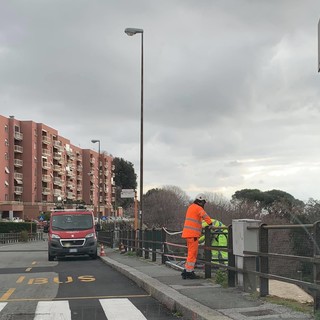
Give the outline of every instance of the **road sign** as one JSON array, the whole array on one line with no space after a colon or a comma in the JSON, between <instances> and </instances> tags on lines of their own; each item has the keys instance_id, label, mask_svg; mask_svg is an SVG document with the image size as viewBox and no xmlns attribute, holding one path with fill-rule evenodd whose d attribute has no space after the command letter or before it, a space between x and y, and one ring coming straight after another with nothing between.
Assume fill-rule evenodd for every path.
<instances>
[{"instance_id":1,"label":"road sign","mask_svg":"<svg viewBox=\"0 0 320 320\"><path fill-rule=\"evenodd\" d=\"M134 189L122 189L121 194L121 198L134 198Z\"/></svg>"}]
</instances>

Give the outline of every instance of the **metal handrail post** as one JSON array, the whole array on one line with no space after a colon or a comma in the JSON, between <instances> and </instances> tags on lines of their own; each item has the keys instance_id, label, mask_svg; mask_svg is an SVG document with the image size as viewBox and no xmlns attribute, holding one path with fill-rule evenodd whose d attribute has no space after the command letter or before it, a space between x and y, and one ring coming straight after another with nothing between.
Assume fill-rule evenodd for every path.
<instances>
[{"instance_id":1,"label":"metal handrail post","mask_svg":"<svg viewBox=\"0 0 320 320\"><path fill-rule=\"evenodd\" d=\"M266 224L261 224L259 227L259 251L262 253L268 253L268 229L264 228ZM269 295L269 279L264 277L260 276L260 296L263 297ZM262 256L260 256L258 260L259 260L259 272L267 274L269 273L269 264L268 257Z\"/></svg>"},{"instance_id":2,"label":"metal handrail post","mask_svg":"<svg viewBox=\"0 0 320 320\"><path fill-rule=\"evenodd\" d=\"M319 258L320 256L320 221L316 221L313 226L314 240L313 246L314 250L314 258ZM320 291L318 290L314 290L313 294L314 304L314 314L319 313L320 309ZM320 284L320 265L314 262L313 267L313 282L316 284Z\"/></svg>"},{"instance_id":3,"label":"metal handrail post","mask_svg":"<svg viewBox=\"0 0 320 320\"><path fill-rule=\"evenodd\" d=\"M235 257L233 253L233 242L232 225L229 225L228 228L228 266L233 267L235 267ZM228 286L231 287L235 287L236 285L236 272L233 270L228 269Z\"/></svg>"},{"instance_id":4,"label":"metal handrail post","mask_svg":"<svg viewBox=\"0 0 320 320\"><path fill-rule=\"evenodd\" d=\"M155 262L156 260L156 231L154 227L152 230L152 261Z\"/></svg>"},{"instance_id":5,"label":"metal handrail post","mask_svg":"<svg viewBox=\"0 0 320 320\"><path fill-rule=\"evenodd\" d=\"M211 247L211 233L209 228L207 227L205 227L205 247L204 251L205 263L205 278L211 278L211 250L207 248Z\"/></svg>"},{"instance_id":6,"label":"metal handrail post","mask_svg":"<svg viewBox=\"0 0 320 320\"><path fill-rule=\"evenodd\" d=\"M166 233L164 229L162 229L161 234L162 250L162 264L166 264L165 263L167 260L168 249L166 245Z\"/></svg>"}]
</instances>

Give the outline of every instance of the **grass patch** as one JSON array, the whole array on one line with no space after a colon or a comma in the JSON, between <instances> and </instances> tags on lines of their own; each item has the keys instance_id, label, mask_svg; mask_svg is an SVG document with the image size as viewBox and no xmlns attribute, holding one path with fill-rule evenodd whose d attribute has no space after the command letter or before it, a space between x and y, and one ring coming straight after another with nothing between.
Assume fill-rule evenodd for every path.
<instances>
[{"instance_id":1,"label":"grass patch","mask_svg":"<svg viewBox=\"0 0 320 320\"><path fill-rule=\"evenodd\" d=\"M217 270L215 274L215 283L216 283L220 285L224 288L227 288L228 286L228 278L227 271L225 270Z\"/></svg>"},{"instance_id":2,"label":"grass patch","mask_svg":"<svg viewBox=\"0 0 320 320\"><path fill-rule=\"evenodd\" d=\"M172 313L173 316L179 318L180 318L184 315L179 311L176 311Z\"/></svg>"},{"instance_id":3,"label":"grass patch","mask_svg":"<svg viewBox=\"0 0 320 320\"><path fill-rule=\"evenodd\" d=\"M125 255L130 256L136 256L136 252L129 251L125 253L127 254Z\"/></svg>"},{"instance_id":4,"label":"grass patch","mask_svg":"<svg viewBox=\"0 0 320 320\"><path fill-rule=\"evenodd\" d=\"M313 314L313 306L314 305L305 303L305 304L299 302L294 300L281 298L273 296L269 296L267 297L263 297L259 299L272 303L284 306L289 308L295 311L309 314ZM320 314L317 314L315 318L316 320L320 320Z\"/></svg>"}]
</instances>

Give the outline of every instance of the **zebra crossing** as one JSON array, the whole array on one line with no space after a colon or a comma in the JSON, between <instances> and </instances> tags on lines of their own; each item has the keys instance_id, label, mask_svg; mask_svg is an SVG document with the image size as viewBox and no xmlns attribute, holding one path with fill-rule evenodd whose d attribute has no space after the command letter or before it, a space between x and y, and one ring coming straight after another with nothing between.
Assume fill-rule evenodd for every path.
<instances>
[{"instance_id":1,"label":"zebra crossing","mask_svg":"<svg viewBox=\"0 0 320 320\"><path fill-rule=\"evenodd\" d=\"M117 299L98 299L105 315L105 319L110 320L147 320L142 313L129 299L125 298ZM69 301L65 300L60 301L38 301L33 320L72 320L72 311L69 304ZM0 319L2 319L1 315L9 304L8 302L0 302Z\"/></svg>"}]
</instances>

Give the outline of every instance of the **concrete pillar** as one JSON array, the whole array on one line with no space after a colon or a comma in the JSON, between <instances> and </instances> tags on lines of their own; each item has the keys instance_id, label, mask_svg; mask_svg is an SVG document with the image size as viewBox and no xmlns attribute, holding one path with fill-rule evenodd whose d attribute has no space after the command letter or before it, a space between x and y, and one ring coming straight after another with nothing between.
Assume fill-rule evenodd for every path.
<instances>
[{"instance_id":1,"label":"concrete pillar","mask_svg":"<svg viewBox=\"0 0 320 320\"><path fill-rule=\"evenodd\" d=\"M9 212L9 220L12 221L13 221L13 216L14 218L13 212L11 209Z\"/></svg>"},{"instance_id":2,"label":"concrete pillar","mask_svg":"<svg viewBox=\"0 0 320 320\"><path fill-rule=\"evenodd\" d=\"M235 257L235 266L240 269L256 271L256 256L245 254L244 255L244 251L252 251L259 252L259 229L247 229L247 227L259 227L261 221L252 219L240 219L232 221L233 241L233 250ZM257 289L258 280L257 282L257 276L252 274L244 272L237 272L236 281L236 285L246 292L255 292Z\"/></svg>"}]
</instances>

